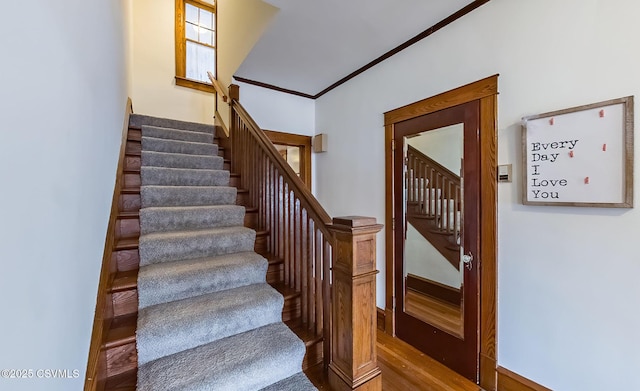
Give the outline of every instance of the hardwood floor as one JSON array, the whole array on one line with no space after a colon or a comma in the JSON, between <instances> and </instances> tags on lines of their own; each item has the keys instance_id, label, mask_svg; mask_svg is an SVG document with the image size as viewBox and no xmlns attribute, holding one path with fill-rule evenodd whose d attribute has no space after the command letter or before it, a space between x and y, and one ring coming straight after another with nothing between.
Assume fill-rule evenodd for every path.
<instances>
[{"instance_id":1,"label":"hardwood floor","mask_svg":"<svg viewBox=\"0 0 640 391\"><path fill-rule=\"evenodd\" d=\"M404 342L379 331L377 339L378 363L382 373L382 391L483 391L480 387ZM324 375L321 364L304 371L319 390L331 390L328 381Z\"/></svg>"}]
</instances>

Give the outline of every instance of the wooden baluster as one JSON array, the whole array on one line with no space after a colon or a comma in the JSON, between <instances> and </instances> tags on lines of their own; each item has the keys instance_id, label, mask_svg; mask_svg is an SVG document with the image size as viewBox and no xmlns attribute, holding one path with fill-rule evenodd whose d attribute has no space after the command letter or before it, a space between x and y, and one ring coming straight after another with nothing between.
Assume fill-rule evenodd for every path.
<instances>
[{"instance_id":1,"label":"wooden baluster","mask_svg":"<svg viewBox=\"0 0 640 391\"><path fill-rule=\"evenodd\" d=\"M277 218L276 199L277 201L276 184L276 177L274 171L275 170L271 162L269 163L270 185L270 192L268 196L269 200L270 218L269 225L271 232L271 243L270 252L275 256L278 254L276 245L278 236L277 223L276 225Z\"/></svg>"},{"instance_id":2,"label":"wooden baluster","mask_svg":"<svg viewBox=\"0 0 640 391\"><path fill-rule=\"evenodd\" d=\"M443 193L442 188L442 183L443 179L441 175L436 172L435 177L436 175L436 197L435 210L437 221L438 228L441 226L442 202Z\"/></svg>"},{"instance_id":3,"label":"wooden baluster","mask_svg":"<svg viewBox=\"0 0 640 391\"><path fill-rule=\"evenodd\" d=\"M435 201L435 195L434 190L435 192L434 173L430 166L427 175L429 181L428 194L428 215L433 216L434 214L433 210L435 204L434 199Z\"/></svg>"},{"instance_id":4,"label":"wooden baluster","mask_svg":"<svg viewBox=\"0 0 640 391\"><path fill-rule=\"evenodd\" d=\"M332 319L331 338L331 360L329 368L329 382L332 389L337 391L346 390L382 390L381 372L377 363L376 336L377 332L376 307L376 234L382 229L382 225L376 224L375 218L354 216L333 218L333 225L329 228L335 238L335 254L333 269Z\"/></svg>"},{"instance_id":5,"label":"wooden baluster","mask_svg":"<svg viewBox=\"0 0 640 391\"><path fill-rule=\"evenodd\" d=\"M295 217L294 219L296 223L294 227L294 233L293 240L295 248L296 271L295 276L295 289L298 291L302 291L303 270L302 247L302 211L300 201L296 196L295 201ZM304 305L304 301L301 297L301 306Z\"/></svg>"},{"instance_id":6,"label":"wooden baluster","mask_svg":"<svg viewBox=\"0 0 640 391\"><path fill-rule=\"evenodd\" d=\"M315 294L315 324L316 328L315 330L316 334L322 334L324 325L323 314L323 279L322 250L321 233L314 222L314 266L315 288L314 286ZM325 367L328 367L329 361L329 356L324 355Z\"/></svg>"},{"instance_id":7,"label":"wooden baluster","mask_svg":"<svg viewBox=\"0 0 640 391\"><path fill-rule=\"evenodd\" d=\"M309 311L308 301L309 295L309 271L308 267L310 259L307 256L308 249L307 248L308 244L307 239L307 222L308 224L306 209L300 207L300 232L299 230L300 246L301 272L301 318L303 324L309 324L309 319L308 315Z\"/></svg>"},{"instance_id":8,"label":"wooden baluster","mask_svg":"<svg viewBox=\"0 0 640 391\"><path fill-rule=\"evenodd\" d=\"M288 221L287 240L287 244L289 256L290 278L288 282L289 287L295 287L295 275L296 271L294 243L294 230L295 218L294 220L295 207L293 197L293 193L288 185L287 189L288 199Z\"/></svg>"},{"instance_id":9,"label":"wooden baluster","mask_svg":"<svg viewBox=\"0 0 640 391\"><path fill-rule=\"evenodd\" d=\"M331 302L332 292L332 275L331 271L332 265L330 246L324 234L321 234L320 246L322 246L323 284L322 290L323 326L322 332L323 334L323 356L325 360L324 364L327 369L331 361L331 347L333 343L332 336L331 319L333 315L331 311L333 303Z\"/></svg>"},{"instance_id":10,"label":"wooden baluster","mask_svg":"<svg viewBox=\"0 0 640 391\"><path fill-rule=\"evenodd\" d=\"M252 135L249 134L248 141L248 151L247 168L249 176L248 186L249 194L249 206L252 207L258 206L255 201L256 191L254 186L256 177L255 164L255 144Z\"/></svg>"},{"instance_id":11,"label":"wooden baluster","mask_svg":"<svg viewBox=\"0 0 640 391\"><path fill-rule=\"evenodd\" d=\"M449 201L450 197L449 193L450 183L448 178L443 178L443 183L444 187L443 189L444 193L443 198L444 199L443 206L443 228L442 226L443 231L448 232L449 228Z\"/></svg>"},{"instance_id":12,"label":"wooden baluster","mask_svg":"<svg viewBox=\"0 0 640 391\"><path fill-rule=\"evenodd\" d=\"M420 213L424 215L426 210L427 204L427 193L425 188L425 184L426 180L425 179L427 172L427 167L425 163L420 161L420 171L418 175L418 187L420 195Z\"/></svg>"},{"instance_id":13,"label":"wooden baluster","mask_svg":"<svg viewBox=\"0 0 640 391\"><path fill-rule=\"evenodd\" d=\"M459 228L460 222L458 218L458 213L460 209L460 186L456 184L455 187L454 213L454 236L453 240L454 244L457 244L457 235L459 231Z\"/></svg>"},{"instance_id":14,"label":"wooden baluster","mask_svg":"<svg viewBox=\"0 0 640 391\"><path fill-rule=\"evenodd\" d=\"M289 247L289 226L290 218L289 201L289 197L288 184L285 182L283 182L283 218L284 222L283 231L283 244L285 275L285 282L289 287L291 280L291 263Z\"/></svg>"},{"instance_id":15,"label":"wooden baluster","mask_svg":"<svg viewBox=\"0 0 640 391\"><path fill-rule=\"evenodd\" d=\"M411 202L415 201L413 191L414 188L413 183L414 174L413 165L414 160L412 155L408 155L407 160L407 170L406 177L405 181L406 183L405 187L407 192L407 202Z\"/></svg>"},{"instance_id":16,"label":"wooden baluster","mask_svg":"<svg viewBox=\"0 0 640 391\"><path fill-rule=\"evenodd\" d=\"M308 255L310 271L309 291L310 289L309 305L310 311L309 315L310 319L309 328L315 332L316 328L317 318L316 297L319 293L316 289L316 280L317 278L315 250L315 225L313 220L309 214L308 216L308 230L307 234L308 238Z\"/></svg>"},{"instance_id":17,"label":"wooden baluster","mask_svg":"<svg viewBox=\"0 0 640 391\"><path fill-rule=\"evenodd\" d=\"M268 214L266 203L266 198L268 178L266 168L266 161L264 152L260 150L259 155L259 159L260 175L259 188L260 196L258 208L259 208L259 217L258 226L264 230L268 230L267 226L266 221ZM267 252L269 248L267 239L267 246L266 244Z\"/></svg>"},{"instance_id":18,"label":"wooden baluster","mask_svg":"<svg viewBox=\"0 0 640 391\"><path fill-rule=\"evenodd\" d=\"M278 241L277 245L279 258L284 261L284 241L283 237L284 233L284 198L283 179L281 175L276 171L277 181L277 191L276 191L278 215L278 220L277 224L278 228ZM286 268L283 263L283 273L286 273Z\"/></svg>"}]
</instances>

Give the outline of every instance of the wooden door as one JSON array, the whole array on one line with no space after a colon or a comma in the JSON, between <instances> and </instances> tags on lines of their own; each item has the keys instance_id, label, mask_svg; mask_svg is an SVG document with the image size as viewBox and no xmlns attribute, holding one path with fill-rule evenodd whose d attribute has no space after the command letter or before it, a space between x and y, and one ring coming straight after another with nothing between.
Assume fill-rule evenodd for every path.
<instances>
[{"instance_id":1,"label":"wooden door","mask_svg":"<svg viewBox=\"0 0 640 391\"><path fill-rule=\"evenodd\" d=\"M396 335L474 382L479 381L479 269L478 265L480 209L480 141L479 137L480 111L479 100L466 103L396 123L394 127L395 154L394 161L394 221L395 330ZM448 150L455 141L449 134L460 134L459 156L455 148ZM426 145L429 152L421 153L413 145ZM435 263L448 261L446 267ZM411 270L424 270L424 275ZM426 155L440 155L437 159ZM423 138L421 142L411 140ZM435 145L436 140L443 144Z\"/></svg>"}]
</instances>

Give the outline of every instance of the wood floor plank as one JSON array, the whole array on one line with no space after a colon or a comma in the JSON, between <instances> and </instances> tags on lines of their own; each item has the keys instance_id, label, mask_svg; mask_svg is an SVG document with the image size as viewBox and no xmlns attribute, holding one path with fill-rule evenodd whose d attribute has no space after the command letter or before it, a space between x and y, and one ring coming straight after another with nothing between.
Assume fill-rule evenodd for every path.
<instances>
[{"instance_id":1,"label":"wood floor plank","mask_svg":"<svg viewBox=\"0 0 640 391\"><path fill-rule=\"evenodd\" d=\"M378 363L382 373L382 391L482 391L482 388L399 339L378 331L377 345ZM317 388L321 390L331 390L321 365L317 365L304 371Z\"/></svg>"}]
</instances>

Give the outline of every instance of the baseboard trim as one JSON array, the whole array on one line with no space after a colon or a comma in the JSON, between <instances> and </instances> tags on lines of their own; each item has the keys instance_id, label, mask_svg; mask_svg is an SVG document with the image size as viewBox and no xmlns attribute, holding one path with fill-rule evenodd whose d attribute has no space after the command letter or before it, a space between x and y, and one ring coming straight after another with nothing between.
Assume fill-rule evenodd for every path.
<instances>
[{"instance_id":1,"label":"baseboard trim","mask_svg":"<svg viewBox=\"0 0 640 391\"><path fill-rule=\"evenodd\" d=\"M507 369L502 367L497 367L498 391L552 391L552 390L530 380Z\"/></svg>"},{"instance_id":2,"label":"baseboard trim","mask_svg":"<svg viewBox=\"0 0 640 391\"><path fill-rule=\"evenodd\" d=\"M378 330L379 330L383 332L385 331L385 324L386 318L385 320L386 315L384 310L378 307L376 307L376 312L377 326Z\"/></svg>"},{"instance_id":3,"label":"baseboard trim","mask_svg":"<svg viewBox=\"0 0 640 391\"><path fill-rule=\"evenodd\" d=\"M461 299L461 290L453 288L443 284L415 275L409 273L406 277L406 287L416 292L436 298L455 305L460 305Z\"/></svg>"},{"instance_id":4,"label":"baseboard trim","mask_svg":"<svg viewBox=\"0 0 640 391\"><path fill-rule=\"evenodd\" d=\"M131 98L128 98L126 103L119 155L117 165L115 183L107 229L98 285L92 330L85 377L84 391L100 391L104 385L102 381L106 375L106 359L101 348L105 333L109 329L113 312L112 303L108 291L108 287L115 272L115 268L112 255L116 240L116 228L118 212L118 202L124 182L123 177L126 148L129 125L129 119L133 111Z\"/></svg>"},{"instance_id":5,"label":"baseboard trim","mask_svg":"<svg viewBox=\"0 0 640 391\"><path fill-rule=\"evenodd\" d=\"M479 356L479 360L480 380L479 384L483 390L490 391L497 391L497 374L496 370L497 364L495 357L489 356L481 352Z\"/></svg>"}]
</instances>

